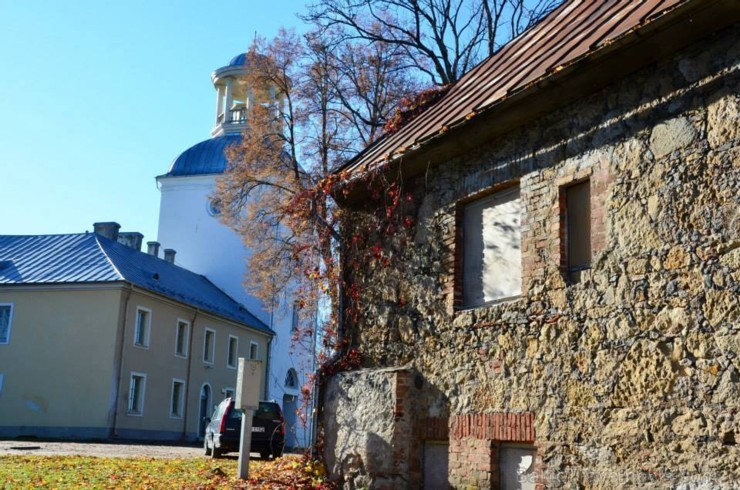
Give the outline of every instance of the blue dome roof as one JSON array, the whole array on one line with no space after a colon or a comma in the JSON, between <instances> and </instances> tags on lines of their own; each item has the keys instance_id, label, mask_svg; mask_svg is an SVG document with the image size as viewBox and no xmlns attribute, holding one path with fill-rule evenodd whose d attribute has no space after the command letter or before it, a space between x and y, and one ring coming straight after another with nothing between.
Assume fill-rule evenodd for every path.
<instances>
[{"instance_id":1,"label":"blue dome roof","mask_svg":"<svg viewBox=\"0 0 740 490\"><path fill-rule=\"evenodd\" d=\"M246 53L242 53L232 58L233 59L229 62L228 66L242 66L246 64L247 60L247 55Z\"/></svg>"},{"instance_id":2,"label":"blue dome roof","mask_svg":"<svg viewBox=\"0 0 740 490\"><path fill-rule=\"evenodd\" d=\"M238 144L241 140L241 136L237 134L229 134L212 138L201 142L186 150L175 159L166 175L171 176L203 175L210 174L223 173L226 169L228 164L225 151L228 146L234 144Z\"/></svg>"}]
</instances>

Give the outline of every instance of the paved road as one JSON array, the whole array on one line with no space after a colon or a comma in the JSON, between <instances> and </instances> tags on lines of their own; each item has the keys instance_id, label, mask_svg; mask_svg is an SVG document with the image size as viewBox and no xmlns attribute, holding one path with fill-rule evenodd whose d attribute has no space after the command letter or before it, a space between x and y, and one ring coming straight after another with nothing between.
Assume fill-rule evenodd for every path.
<instances>
[{"instance_id":1,"label":"paved road","mask_svg":"<svg viewBox=\"0 0 740 490\"><path fill-rule=\"evenodd\" d=\"M0 456L11 455L72 455L131 458L136 457L171 458L190 458L202 456L203 452L202 448L197 446L182 446L139 444L109 443L63 442L20 441L16 440L0 440ZM232 455L237 457L237 452Z\"/></svg>"}]
</instances>

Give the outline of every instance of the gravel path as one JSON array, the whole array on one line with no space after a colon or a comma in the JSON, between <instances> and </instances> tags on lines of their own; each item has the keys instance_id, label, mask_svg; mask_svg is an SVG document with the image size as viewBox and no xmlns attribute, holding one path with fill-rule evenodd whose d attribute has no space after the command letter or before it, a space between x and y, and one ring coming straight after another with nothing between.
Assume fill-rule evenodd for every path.
<instances>
[{"instance_id":1,"label":"gravel path","mask_svg":"<svg viewBox=\"0 0 740 490\"><path fill-rule=\"evenodd\" d=\"M193 445L187 446L143 444L121 443L53 442L6 440L0 440L0 456L13 455L72 455L131 458L140 457L165 458L187 458L202 457L203 453L202 447ZM237 456L237 452L232 455Z\"/></svg>"}]
</instances>

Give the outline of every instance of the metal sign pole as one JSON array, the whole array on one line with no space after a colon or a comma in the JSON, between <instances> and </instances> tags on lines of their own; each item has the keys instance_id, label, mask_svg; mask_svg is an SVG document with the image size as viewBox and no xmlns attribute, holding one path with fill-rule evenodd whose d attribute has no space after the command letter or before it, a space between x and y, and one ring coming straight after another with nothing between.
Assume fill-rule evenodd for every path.
<instances>
[{"instance_id":1,"label":"metal sign pole","mask_svg":"<svg viewBox=\"0 0 740 490\"><path fill-rule=\"evenodd\" d=\"M242 413L242 419L240 439L240 446L238 462L238 478L245 480L248 478L251 441L251 433L253 421L253 411L246 409Z\"/></svg>"}]
</instances>

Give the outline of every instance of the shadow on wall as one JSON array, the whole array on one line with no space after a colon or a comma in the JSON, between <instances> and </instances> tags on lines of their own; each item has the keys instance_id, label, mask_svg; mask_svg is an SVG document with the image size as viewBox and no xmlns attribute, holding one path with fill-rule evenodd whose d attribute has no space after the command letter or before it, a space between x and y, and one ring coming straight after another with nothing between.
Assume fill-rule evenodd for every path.
<instances>
[{"instance_id":1,"label":"shadow on wall","mask_svg":"<svg viewBox=\"0 0 740 490\"><path fill-rule=\"evenodd\" d=\"M390 368L375 370L362 370L337 374L328 380L324 394L324 457L331 477L346 489L365 488L420 488L423 484L424 475L434 475L434 479L445 478L447 473L448 403L445 396L437 389L425 382L422 375L408 368ZM437 406L440 413L435 417L418 413L420 406ZM425 468L425 462L434 467L435 471Z\"/></svg>"}]
</instances>

